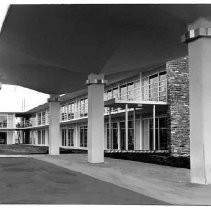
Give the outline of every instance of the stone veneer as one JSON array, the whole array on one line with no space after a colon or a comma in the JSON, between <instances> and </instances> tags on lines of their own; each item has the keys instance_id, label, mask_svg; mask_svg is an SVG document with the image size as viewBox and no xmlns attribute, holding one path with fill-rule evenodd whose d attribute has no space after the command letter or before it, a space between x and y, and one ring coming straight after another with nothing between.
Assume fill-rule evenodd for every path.
<instances>
[{"instance_id":1,"label":"stone veneer","mask_svg":"<svg viewBox=\"0 0 211 210\"><path fill-rule=\"evenodd\" d=\"M168 115L169 123L168 121L169 127L169 132L168 136L169 144L169 150L173 156L181 156L190 154L190 139L189 134L190 130L189 115L189 76L188 61L188 57L183 57L166 63L167 79L167 90L168 104L169 104L167 113Z\"/></svg>"}]
</instances>

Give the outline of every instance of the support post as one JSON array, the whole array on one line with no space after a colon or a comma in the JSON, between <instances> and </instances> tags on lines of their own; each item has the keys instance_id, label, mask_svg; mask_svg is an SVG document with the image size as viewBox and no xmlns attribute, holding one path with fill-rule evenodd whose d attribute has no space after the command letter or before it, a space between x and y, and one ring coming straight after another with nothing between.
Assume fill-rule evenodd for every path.
<instances>
[{"instance_id":1,"label":"support post","mask_svg":"<svg viewBox=\"0 0 211 210\"><path fill-rule=\"evenodd\" d=\"M88 162L93 163L100 163L104 162L104 83L105 85L104 76L102 75L90 74L88 77L87 83L88 87Z\"/></svg>"},{"instance_id":2,"label":"support post","mask_svg":"<svg viewBox=\"0 0 211 210\"><path fill-rule=\"evenodd\" d=\"M134 107L133 114L133 121L134 135L134 148L135 150L136 140L136 110Z\"/></svg>"},{"instance_id":3,"label":"support post","mask_svg":"<svg viewBox=\"0 0 211 210\"><path fill-rule=\"evenodd\" d=\"M52 155L59 155L59 148L61 139L60 138L60 106L59 95L51 95L49 99L48 98L49 106L49 154Z\"/></svg>"},{"instance_id":4,"label":"support post","mask_svg":"<svg viewBox=\"0 0 211 210\"><path fill-rule=\"evenodd\" d=\"M155 127L155 122L156 124L155 117L156 116L155 113L156 115L155 105L154 103L153 108L153 150L156 150L156 134L155 130L156 132Z\"/></svg>"},{"instance_id":5,"label":"support post","mask_svg":"<svg viewBox=\"0 0 211 210\"><path fill-rule=\"evenodd\" d=\"M125 107L125 149L128 150L128 104L126 104Z\"/></svg>"},{"instance_id":6,"label":"support post","mask_svg":"<svg viewBox=\"0 0 211 210\"><path fill-rule=\"evenodd\" d=\"M204 184L211 184L211 155L210 151L211 145L211 108L211 98L210 96L211 84L210 80L211 76L211 61L210 57L211 53L211 35L210 31L211 27L211 21L203 18L200 18L192 24L188 26L188 31L183 38L185 38L181 41L188 43L189 67L189 78L190 86L189 84L190 98L190 146L191 178L191 182L195 183Z\"/></svg>"},{"instance_id":7,"label":"support post","mask_svg":"<svg viewBox=\"0 0 211 210\"><path fill-rule=\"evenodd\" d=\"M109 107L109 149L112 149L112 136L111 129L112 131L111 122L111 107Z\"/></svg>"},{"instance_id":8,"label":"support post","mask_svg":"<svg viewBox=\"0 0 211 210\"><path fill-rule=\"evenodd\" d=\"M122 149L121 148L121 140L120 137L121 139L120 130L120 121L117 121L118 135L118 150Z\"/></svg>"}]
</instances>

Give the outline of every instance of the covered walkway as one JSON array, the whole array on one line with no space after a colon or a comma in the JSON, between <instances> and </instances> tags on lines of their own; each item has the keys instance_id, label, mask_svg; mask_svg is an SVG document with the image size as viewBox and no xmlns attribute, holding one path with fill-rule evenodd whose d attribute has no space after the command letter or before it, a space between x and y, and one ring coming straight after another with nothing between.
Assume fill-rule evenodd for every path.
<instances>
[{"instance_id":1,"label":"covered walkway","mask_svg":"<svg viewBox=\"0 0 211 210\"><path fill-rule=\"evenodd\" d=\"M190 176L189 174L190 170L186 169L171 167L125 160L113 159L109 158L105 158L105 163L95 164L87 163L87 154L66 154L68 155L53 156L43 155L39 155L33 156L34 158L48 162L65 168L71 170L79 172L93 177L103 181L109 182L114 184L154 198L160 200L164 201L168 203L182 205L211 205L210 195L211 193L211 185L190 184Z\"/></svg>"}]
</instances>

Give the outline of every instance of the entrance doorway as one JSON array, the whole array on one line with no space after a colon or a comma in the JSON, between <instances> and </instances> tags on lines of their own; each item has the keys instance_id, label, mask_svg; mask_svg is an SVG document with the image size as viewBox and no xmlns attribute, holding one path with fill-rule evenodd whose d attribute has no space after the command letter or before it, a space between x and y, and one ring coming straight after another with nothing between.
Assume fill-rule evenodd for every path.
<instances>
[{"instance_id":1,"label":"entrance doorway","mask_svg":"<svg viewBox=\"0 0 211 210\"><path fill-rule=\"evenodd\" d=\"M7 133L5 132L0 132L0 144L7 144Z\"/></svg>"},{"instance_id":2,"label":"entrance doorway","mask_svg":"<svg viewBox=\"0 0 211 210\"><path fill-rule=\"evenodd\" d=\"M109 141L109 122L107 125L107 148L110 149L118 149L118 127L117 122L112 122L111 125L111 144Z\"/></svg>"},{"instance_id":3,"label":"entrance doorway","mask_svg":"<svg viewBox=\"0 0 211 210\"><path fill-rule=\"evenodd\" d=\"M167 118L165 117L160 117L155 119L155 150L166 150L167 148ZM149 130L150 128L149 135L149 144L150 150L154 150L153 133L153 119L149 119Z\"/></svg>"},{"instance_id":4,"label":"entrance doorway","mask_svg":"<svg viewBox=\"0 0 211 210\"><path fill-rule=\"evenodd\" d=\"M128 150L134 150L134 128L133 121L128 121ZM123 122L120 122L120 138L121 146L121 150L126 150L125 133L125 121L121 121Z\"/></svg>"}]
</instances>

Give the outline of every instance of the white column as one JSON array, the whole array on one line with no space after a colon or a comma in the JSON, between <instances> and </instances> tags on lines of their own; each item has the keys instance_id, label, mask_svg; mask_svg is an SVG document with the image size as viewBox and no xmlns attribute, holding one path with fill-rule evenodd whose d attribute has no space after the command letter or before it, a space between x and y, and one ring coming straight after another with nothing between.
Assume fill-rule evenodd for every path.
<instances>
[{"instance_id":1,"label":"white column","mask_svg":"<svg viewBox=\"0 0 211 210\"><path fill-rule=\"evenodd\" d=\"M118 133L118 150L122 149L121 148L121 142L120 129L120 122L118 119L117 123Z\"/></svg>"},{"instance_id":2,"label":"white column","mask_svg":"<svg viewBox=\"0 0 211 210\"><path fill-rule=\"evenodd\" d=\"M13 142L14 137L12 136L14 136L14 132L12 131L7 131L7 144L9 145L14 144L14 140Z\"/></svg>"},{"instance_id":3,"label":"white column","mask_svg":"<svg viewBox=\"0 0 211 210\"><path fill-rule=\"evenodd\" d=\"M188 27L189 32L187 33L184 41L188 43L189 65L189 76L190 84L189 88L190 92L190 149L191 171L191 182L195 183L206 184L211 184L211 151L210 153L211 145L211 96L210 92L211 88L211 40L210 35L211 21L201 18L200 18Z\"/></svg>"},{"instance_id":4,"label":"white column","mask_svg":"<svg viewBox=\"0 0 211 210\"><path fill-rule=\"evenodd\" d=\"M125 146L126 144L125 149L128 150L128 104L126 104L125 107Z\"/></svg>"},{"instance_id":5,"label":"white column","mask_svg":"<svg viewBox=\"0 0 211 210\"><path fill-rule=\"evenodd\" d=\"M111 122L111 107L109 107L109 148L107 149L112 149L112 128L111 125L112 127Z\"/></svg>"},{"instance_id":6,"label":"white column","mask_svg":"<svg viewBox=\"0 0 211 210\"><path fill-rule=\"evenodd\" d=\"M156 124L155 117L155 105L153 105L153 150L156 150L156 135L155 130L156 132L155 127L155 122Z\"/></svg>"},{"instance_id":7,"label":"white column","mask_svg":"<svg viewBox=\"0 0 211 210\"><path fill-rule=\"evenodd\" d=\"M78 130L78 125L76 122L75 126L75 130L74 133L75 131L74 138L74 147L78 147L79 143L78 145L78 132L79 128Z\"/></svg>"},{"instance_id":8,"label":"white column","mask_svg":"<svg viewBox=\"0 0 211 210\"><path fill-rule=\"evenodd\" d=\"M133 121L134 135L134 149L135 151L136 139L136 110L134 107L133 114Z\"/></svg>"},{"instance_id":9,"label":"white column","mask_svg":"<svg viewBox=\"0 0 211 210\"><path fill-rule=\"evenodd\" d=\"M100 163L104 162L104 83L105 83L103 75L90 74L88 78L87 85L88 83L88 162L93 163Z\"/></svg>"},{"instance_id":10,"label":"white column","mask_svg":"<svg viewBox=\"0 0 211 210\"><path fill-rule=\"evenodd\" d=\"M59 148L61 139L60 136L60 104L59 100L58 95L51 95L51 96L48 101L49 103L49 154L52 155L59 155Z\"/></svg>"}]
</instances>

